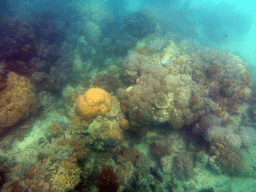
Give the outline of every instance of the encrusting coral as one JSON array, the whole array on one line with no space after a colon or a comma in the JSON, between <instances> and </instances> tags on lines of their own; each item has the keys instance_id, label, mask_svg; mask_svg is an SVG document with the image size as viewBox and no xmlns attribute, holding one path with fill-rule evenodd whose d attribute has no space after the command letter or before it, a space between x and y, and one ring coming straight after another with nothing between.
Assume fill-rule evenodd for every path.
<instances>
[{"instance_id":1,"label":"encrusting coral","mask_svg":"<svg viewBox=\"0 0 256 192\"><path fill-rule=\"evenodd\" d=\"M7 85L5 89L0 93L0 104L1 102L0 109L0 133L4 131L5 129L6 128L16 124L19 120L24 119L29 116L31 112L35 112L38 108L38 100L37 96L35 92L35 88L31 83L28 78L19 75L13 72L10 72L7 77L6 84Z\"/></svg>"},{"instance_id":2,"label":"encrusting coral","mask_svg":"<svg viewBox=\"0 0 256 192\"><path fill-rule=\"evenodd\" d=\"M83 95L79 96L79 97L76 104L76 111L80 117L81 116L84 119L89 122L92 122L94 118L95 118L99 115L104 116L110 111L111 107L111 96L109 93L102 89L98 88L91 88Z\"/></svg>"}]
</instances>

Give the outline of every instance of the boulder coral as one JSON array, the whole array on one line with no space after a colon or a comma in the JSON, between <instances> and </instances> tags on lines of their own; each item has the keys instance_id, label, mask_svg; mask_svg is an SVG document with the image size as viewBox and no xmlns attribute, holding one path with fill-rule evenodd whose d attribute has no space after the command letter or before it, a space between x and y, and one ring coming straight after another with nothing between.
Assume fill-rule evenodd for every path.
<instances>
[{"instance_id":1,"label":"boulder coral","mask_svg":"<svg viewBox=\"0 0 256 192\"><path fill-rule=\"evenodd\" d=\"M106 143L108 147L111 139L117 146L117 144L121 144L124 140L124 135L123 133L124 129L128 129L130 124L129 123L125 118L125 117L121 110L119 101L118 100L114 95L112 95L111 100L111 108L110 110L104 117L100 116L96 117L92 122L91 121L87 127L86 131L90 136L91 142L95 143L96 146L97 144L97 148L104 147L102 144ZM98 143L99 139L105 142Z\"/></svg>"},{"instance_id":2,"label":"boulder coral","mask_svg":"<svg viewBox=\"0 0 256 192\"><path fill-rule=\"evenodd\" d=\"M146 75L142 75L136 80L136 84L126 89L120 88L117 92L119 98L121 102L123 111L128 114L132 126L142 127L150 122L162 123L167 122L174 128L179 129L185 125L189 125L195 122L201 116L210 111L204 93L200 89L196 82L191 79L191 76L183 74L175 75L170 74L160 81L154 78L150 73Z\"/></svg>"},{"instance_id":3,"label":"boulder coral","mask_svg":"<svg viewBox=\"0 0 256 192\"><path fill-rule=\"evenodd\" d=\"M138 79L136 85L130 87L126 89L121 89L121 88L117 90L118 97L121 103L122 110L126 113L128 114L130 121L131 125L139 127L144 125L152 121L153 115L155 110L154 107L155 92L156 92L155 88L159 87L159 82L156 80L149 74L150 75L145 75L141 76L139 80Z\"/></svg>"},{"instance_id":4,"label":"boulder coral","mask_svg":"<svg viewBox=\"0 0 256 192\"><path fill-rule=\"evenodd\" d=\"M189 125L195 122L201 115L205 114L208 110L208 104L205 99L204 94L200 89L200 86L196 82L192 80L191 76L183 74L175 75L166 75L165 82L170 96L170 92L174 95L173 104L169 105L168 111L170 115L169 123L176 129L182 128L185 125Z\"/></svg>"},{"instance_id":5,"label":"boulder coral","mask_svg":"<svg viewBox=\"0 0 256 192\"><path fill-rule=\"evenodd\" d=\"M80 95L78 98L76 105L76 110L77 114L87 121L90 122L92 122L94 118L95 118L99 115L104 116L110 111L111 107L111 96L109 93L102 89L98 88L90 88L84 95Z\"/></svg>"},{"instance_id":6,"label":"boulder coral","mask_svg":"<svg viewBox=\"0 0 256 192\"><path fill-rule=\"evenodd\" d=\"M29 116L32 112L35 112L38 108L38 100L37 96L35 92L35 88L28 78L19 75L13 72L10 72L7 77L6 83L6 87L0 94L0 133L4 131L6 128L14 125L20 120L24 119Z\"/></svg>"},{"instance_id":7,"label":"boulder coral","mask_svg":"<svg viewBox=\"0 0 256 192\"><path fill-rule=\"evenodd\" d=\"M132 126L141 127L151 122L163 123L168 122L172 128L179 129L187 125L191 125L196 122L204 115L211 113L220 118L224 123L228 123L230 119L230 115L236 114L239 107L250 99L252 92L250 88L251 82L248 65L236 56L226 52L215 50L206 50L190 48L186 45L171 43L159 53L146 54L137 47L134 51L130 51L127 56L123 61L120 76L126 87L117 89L117 94L120 101L122 110L126 114Z\"/></svg>"}]
</instances>

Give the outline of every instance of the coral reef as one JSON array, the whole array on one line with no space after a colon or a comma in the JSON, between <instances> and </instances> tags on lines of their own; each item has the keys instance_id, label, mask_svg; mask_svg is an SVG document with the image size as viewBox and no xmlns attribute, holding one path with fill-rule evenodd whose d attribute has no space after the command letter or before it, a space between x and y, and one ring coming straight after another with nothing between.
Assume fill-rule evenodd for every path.
<instances>
[{"instance_id":1,"label":"coral reef","mask_svg":"<svg viewBox=\"0 0 256 192\"><path fill-rule=\"evenodd\" d=\"M106 144L111 147L114 147L118 145L119 141L118 139L110 137L109 137L105 139Z\"/></svg>"},{"instance_id":2,"label":"coral reef","mask_svg":"<svg viewBox=\"0 0 256 192\"><path fill-rule=\"evenodd\" d=\"M174 150L170 147L166 145L156 144L151 148L151 151L154 156L155 155L158 159L162 159L161 158L166 156L167 155L171 155L173 151Z\"/></svg>"},{"instance_id":3,"label":"coral reef","mask_svg":"<svg viewBox=\"0 0 256 192\"><path fill-rule=\"evenodd\" d=\"M52 123L50 127L50 135L53 137L58 137L63 134L63 130L61 125L55 120L53 121L52 122Z\"/></svg>"},{"instance_id":4,"label":"coral reef","mask_svg":"<svg viewBox=\"0 0 256 192\"><path fill-rule=\"evenodd\" d=\"M90 122L99 115L103 116L107 115L105 114L110 111L111 107L111 95L102 89L98 88L92 88L86 92L85 93L84 95L79 96L79 97L76 104L76 111L78 114L80 116L86 120L86 121Z\"/></svg>"},{"instance_id":5,"label":"coral reef","mask_svg":"<svg viewBox=\"0 0 256 192\"><path fill-rule=\"evenodd\" d=\"M93 86L98 87L105 90L110 93L112 92L115 93L119 87L123 87L123 83L118 79L114 76L107 73L103 74L98 74L95 78L93 82Z\"/></svg>"},{"instance_id":6,"label":"coral reef","mask_svg":"<svg viewBox=\"0 0 256 192\"><path fill-rule=\"evenodd\" d=\"M173 127L177 129L181 128L185 125L188 125L194 122L202 115L207 112L207 108L208 104L204 99L204 95L195 82L187 75L179 75L175 76L171 75L168 75L161 81L153 78L151 74L141 75L137 80L136 85L130 87L125 90L119 89L117 93L121 101L124 112L128 113L132 125L137 126L142 126L152 121L163 123L164 122L169 122Z\"/></svg>"},{"instance_id":7,"label":"coral reef","mask_svg":"<svg viewBox=\"0 0 256 192\"><path fill-rule=\"evenodd\" d=\"M51 178L50 178L52 185L52 189L54 190L61 191L65 192L64 191L75 189L73 188L80 182L80 178L81 170L78 166L76 162L76 158L74 156L69 159L70 160L62 161L61 163L57 164L53 164L51 168Z\"/></svg>"},{"instance_id":8,"label":"coral reef","mask_svg":"<svg viewBox=\"0 0 256 192\"><path fill-rule=\"evenodd\" d=\"M117 122L114 122L108 121L106 125L108 126L104 127L106 129L103 131L104 135L103 137L106 139L108 138L112 138L120 141L123 140L123 130L121 130L121 129Z\"/></svg>"},{"instance_id":9,"label":"coral reef","mask_svg":"<svg viewBox=\"0 0 256 192\"><path fill-rule=\"evenodd\" d=\"M137 126L142 126L148 123L152 120L153 116L154 108L153 109L154 103L154 98L155 96L154 91L154 87L158 87L156 86L160 84L157 82L158 81L153 79L151 75L147 75L143 76L145 81L141 81L142 83L125 90L121 89L119 89L117 94L118 94L120 100L123 108L123 111L128 113L129 115L130 121L132 125ZM152 84L152 87L147 85L147 84L150 80Z\"/></svg>"},{"instance_id":10,"label":"coral reef","mask_svg":"<svg viewBox=\"0 0 256 192\"><path fill-rule=\"evenodd\" d=\"M237 133L238 127L234 125L228 125L227 127L217 126L213 126L208 129L206 134L206 138L210 143L217 144L221 144L225 146L231 146L231 147L239 149L242 145L241 139L239 135Z\"/></svg>"},{"instance_id":11,"label":"coral reef","mask_svg":"<svg viewBox=\"0 0 256 192\"><path fill-rule=\"evenodd\" d=\"M0 191L1 189L6 181L7 181L7 176L5 175L9 172L10 172L7 167L4 166L4 163L1 162L0 165Z\"/></svg>"},{"instance_id":12,"label":"coral reef","mask_svg":"<svg viewBox=\"0 0 256 192\"><path fill-rule=\"evenodd\" d=\"M154 102L156 107L161 109L164 108L168 108L170 104L167 96L164 92L159 92L158 94L157 92Z\"/></svg>"},{"instance_id":13,"label":"coral reef","mask_svg":"<svg viewBox=\"0 0 256 192\"><path fill-rule=\"evenodd\" d=\"M121 118L119 121L120 128L123 130L128 130L130 128L130 124L128 120L124 118Z\"/></svg>"},{"instance_id":14,"label":"coral reef","mask_svg":"<svg viewBox=\"0 0 256 192\"><path fill-rule=\"evenodd\" d=\"M117 162L121 164L123 164L128 161L131 161L132 164L137 167L144 168L148 166L147 161L148 163L148 158L142 153L135 149L131 148L124 148L121 153L122 154L117 155Z\"/></svg>"},{"instance_id":15,"label":"coral reef","mask_svg":"<svg viewBox=\"0 0 256 192\"><path fill-rule=\"evenodd\" d=\"M69 4L68 12L71 16L64 23L56 13L48 10L39 12L28 21L17 18L3 18L0 41L0 133L15 126L37 111L38 103L35 92L39 92L39 101L42 105L40 113L18 129L23 131L7 132L1 134L0 185L4 191L144 191L202 191L206 189L217 188L230 178L217 185L216 180L225 177L238 175L244 171L245 165L249 165L248 176L255 176L255 143L256 132L253 126L255 122L255 106L248 107L248 101L255 102L255 88L251 91L252 80L250 76L248 65L238 57L228 52L201 46L199 42L190 42L168 32L149 11L136 11L117 20L114 15L116 10L107 8L110 4L101 0ZM122 1L115 1L115 6L123 6ZM245 124L245 117L251 124ZM216 174L225 173L217 178ZM2 165L3 161L6 165L6 169ZM213 184L208 183L213 178ZM25 131L28 135L24 138Z\"/></svg>"},{"instance_id":16,"label":"coral reef","mask_svg":"<svg viewBox=\"0 0 256 192\"><path fill-rule=\"evenodd\" d=\"M98 177L97 186L99 190L99 192L103 192L108 191L116 192L117 191L119 187L117 182L117 178L116 174L111 166L107 165L104 165L102 168L102 170L99 175Z\"/></svg>"},{"instance_id":17,"label":"coral reef","mask_svg":"<svg viewBox=\"0 0 256 192\"><path fill-rule=\"evenodd\" d=\"M173 163L173 170L177 178L181 180L187 180L191 178L193 174L193 160L188 153L182 153L175 157Z\"/></svg>"},{"instance_id":18,"label":"coral reef","mask_svg":"<svg viewBox=\"0 0 256 192\"><path fill-rule=\"evenodd\" d=\"M243 148L244 147L249 148L253 147L256 143L256 132L255 128L251 127L240 126L238 129L237 134L240 136Z\"/></svg>"},{"instance_id":19,"label":"coral reef","mask_svg":"<svg viewBox=\"0 0 256 192\"><path fill-rule=\"evenodd\" d=\"M216 153L215 159L215 163L220 167L223 172L228 174L231 176L238 176L242 174L245 169L246 163L246 161L241 153L241 150L238 148L236 148L227 144L223 145L219 143L217 143L217 147L215 150L215 155Z\"/></svg>"},{"instance_id":20,"label":"coral reef","mask_svg":"<svg viewBox=\"0 0 256 192\"><path fill-rule=\"evenodd\" d=\"M18 121L27 118L32 112L36 112L38 108L38 100L37 95L36 95L34 86L31 83L26 77L20 76L14 72L10 72L7 77L6 83L7 87L3 90L2 89L0 100L1 100L0 117L0 125L1 127L0 132L1 132L6 128L16 124Z\"/></svg>"},{"instance_id":21,"label":"coral reef","mask_svg":"<svg viewBox=\"0 0 256 192\"><path fill-rule=\"evenodd\" d=\"M201 61L205 62L204 71L206 77L209 85L210 82L209 95L215 102L219 104L222 111L227 112L231 114L235 113L238 109L243 103L248 101L251 96L251 91L250 87L252 83L252 80L249 74L249 66L238 57L227 52L215 49L207 49L207 50L200 52ZM223 112L221 115L219 112L215 114L220 116L219 117L223 118Z\"/></svg>"},{"instance_id":22,"label":"coral reef","mask_svg":"<svg viewBox=\"0 0 256 192\"><path fill-rule=\"evenodd\" d=\"M230 115L234 114L242 104L248 101L251 96L251 89L250 91L251 80L248 74L248 69L247 64L237 57L229 53L217 50L212 50L208 49L204 51L198 49L194 49L194 54L185 49L186 45L181 43L178 48L174 43L169 43L161 49L163 54L155 53L151 55L144 51L145 46L137 47L134 51L130 51L128 55L124 60L120 76L125 85L130 86L125 89L118 89L117 94L122 106L123 112L127 114L132 126L142 127L150 122L156 122L160 123L169 122L172 127L178 129L196 122L200 117L206 114L211 113L222 119L224 123L230 122ZM236 74L233 76L228 74Z\"/></svg>"},{"instance_id":23,"label":"coral reef","mask_svg":"<svg viewBox=\"0 0 256 192\"><path fill-rule=\"evenodd\" d=\"M6 28L6 34L9 34L7 35L3 35L1 39L1 45L0 47L1 51L0 60L6 60L8 63L8 68L14 70L15 72L22 71L26 70L26 63L23 64L25 65L20 65L17 61L29 61L35 53L35 44L33 40L34 40L35 35L31 23L20 18L16 18L6 17L3 21L3 28Z\"/></svg>"},{"instance_id":24,"label":"coral reef","mask_svg":"<svg viewBox=\"0 0 256 192\"><path fill-rule=\"evenodd\" d=\"M221 126L222 122L222 120L218 117L213 114L209 114L202 116L197 124L194 126L193 131L193 132L198 134L199 133L206 133L209 128L213 126Z\"/></svg>"},{"instance_id":25,"label":"coral reef","mask_svg":"<svg viewBox=\"0 0 256 192\"><path fill-rule=\"evenodd\" d=\"M249 169L251 165L246 157L246 153L242 150L246 149L249 150L255 145L255 139L256 133L255 129L250 127L238 126L230 124L225 127L214 125L208 128L206 132L205 138L210 142L210 151L212 155L209 159L209 163L213 169L219 173L222 172L227 174L231 176L247 175Z\"/></svg>"},{"instance_id":26,"label":"coral reef","mask_svg":"<svg viewBox=\"0 0 256 192\"><path fill-rule=\"evenodd\" d=\"M123 148L116 156L116 160L118 165L116 171L118 178L118 183L121 185L120 188L126 187L130 186L131 182L133 182L134 177L135 177L139 174L143 174L147 175L149 172L149 164L150 160L144 154L133 148Z\"/></svg>"},{"instance_id":27,"label":"coral reef","mask_svg":"<svg viewBox=\"0 0 256 192\"><path fill-rule=\"evenodd\" d=\"M56 83L58 78L54 78L56 74L51 76L49 73L49 69L58 58L59 54L64 50L59 51L58 46L62 39L58 37L64 37L63 29L57 23L57 15L51 11L42 11L38 13L33 13L33 17L29 16L25 19L23 13L21 17L17 15L14 17L4 17L2 24L6 31L3 34L0 39L1 43L0 50L1 50L0 59L1 62L6 62L5 70L31 77L35 80L36 87L40 91L43 89L53 91L55 88L60 89L59 85ZM61 72L65 70L65 68L61 68Z\"/></svg>"},{"instance_id":28,"label":"coral reef","mask_svg":"<svg viewBox=\"0 0 256 192\"><path fill-rule=\"evenodd\" d=\"M209 89L209 96L213 101L218 102L221 100L221 88L220 84L215 82L215 83L212 84Z\"/></svg>"},{"instance_id":29,"label":"coral reef","mask_svg":"<svg viewBox=\"0 0 256 192\"><path fill-rule=\"evenodd\" d=\"M85 159L87 156L89 151L91 151L87 148L86 147L86 142L80 138L79 139L77 138L73 138L71 139L64 139L59 141L58 144L64 146L71 146L72 150L72 154L77 157L78 160L83 159Z\"/></svg>"},{"instance_id":30,"label":"coral reef","mask_svg":"<svg viewBox=\"0 0 256 192\"><path fill-rule=\"evenodd\" d=\"M191 78L191 76L187 75L179 75L175 76L171 75L167 75L165 79L168 88L170 93L174 93L174 97L172 103L169 108L168 110L170 115L170 119L168 121L173 127L177 129L181 128L185 125L189 125L196 121L197 119L209 110L207 101L204 99L204 95L200 88Z\"/></svg>"}]
</instances>

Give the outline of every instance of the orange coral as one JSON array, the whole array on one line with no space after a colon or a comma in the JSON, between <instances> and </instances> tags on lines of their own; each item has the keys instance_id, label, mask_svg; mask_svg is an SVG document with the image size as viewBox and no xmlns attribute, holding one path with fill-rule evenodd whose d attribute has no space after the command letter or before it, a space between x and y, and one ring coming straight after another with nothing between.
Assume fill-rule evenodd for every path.
<instances>
[{"instance_id":1,"label":"orange coral","mask_svg":"<svg viewBox=\"0 0 256 192\"><path fill-rule=\"evenodd\" d=\"M13 72L10 72L7 77L6 84L6 88L2 91L0 93L0 133L3 132L6 127L9 127L15 124L20 120L25 118L29 116L31 112L37 111L38 107L38 99L36 95L34 86L31 83L28 78L19 75Z\"/></svg>"},{"instance_id":2,"label":"orange coral","mask_svg":"<svg viewBox=\"0 0 256 192\"><path fill-rule=\"evenodd\" d=\"M76 111L80 117L81 116L84 119L89 122L94 121L92 120L98 116L98 115L105 116L107 112L109 112L111 108L111 96L109 93L102 89L98 88L91 88L83 95L79 96L77 102L76 107Z\"/></svg>"}]
</instances>

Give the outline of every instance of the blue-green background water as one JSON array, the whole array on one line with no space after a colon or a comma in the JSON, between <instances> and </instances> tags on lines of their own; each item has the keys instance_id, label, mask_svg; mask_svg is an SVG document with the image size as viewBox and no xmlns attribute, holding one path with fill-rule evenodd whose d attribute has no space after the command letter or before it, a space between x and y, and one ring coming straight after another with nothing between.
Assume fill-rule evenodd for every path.
<instances>
[{"instance_id":1,"label":"blue-green background water","mask_svg":"<svg viewBox=\"0 0 256 192\"><path fill-rule=\"evenodd\" d=\"M191 1L184 1L180 0L176 1L131 1L125 0L121 1L107 0L109 1L104 1L114 14L118 27L123 26L122 17L124 16L140 10L148 10L153 12L161 22L162 26L159 27L163 30L178 32L194 38L198 38L202 41L210 45L214 45L221 48L235 52L237 52L251 63L255 63L255 49L253 48L255 44L255 6L253 2L245 1ZM6 0L2 1L1 12L16 14L18 13L27 15L20 9L24 8L28 15L30 10L38 11L47 10L51 10L58 14L61 16L60 20L64 20L72 18L74 13L70 10L70 6L78 1L23 1L19 0L15 1L10 1Z\"/></svg>"}]
</instances>

